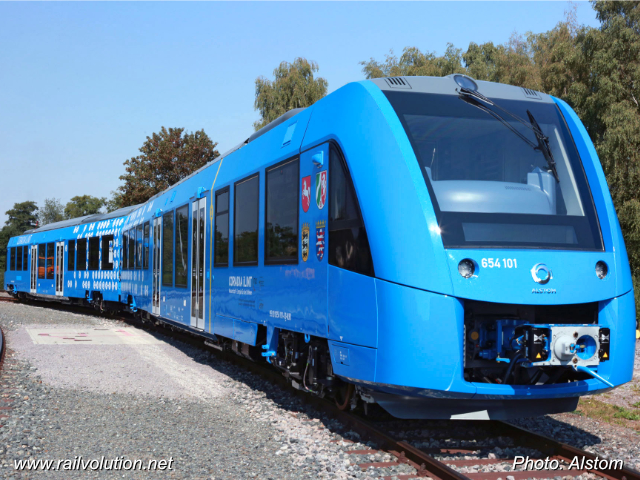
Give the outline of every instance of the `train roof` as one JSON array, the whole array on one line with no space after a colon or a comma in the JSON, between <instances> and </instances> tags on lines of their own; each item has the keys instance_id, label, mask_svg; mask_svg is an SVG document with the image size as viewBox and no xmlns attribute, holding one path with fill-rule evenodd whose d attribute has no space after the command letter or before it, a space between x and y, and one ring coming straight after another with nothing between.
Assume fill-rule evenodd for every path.
<instances>
[{"instance_id":1,"label":"train roof","mask_svg":"<svg viewBox=\"0 0 640 480\"><path fill-rule=\"evenodd\" d=\"M43 232L63 228L100 221L109 219L122 217L127 215L142 205L135 205L133 206L126 207L107 213L102 213L94 214L53 223L48 224L38 228L29 230L25 232L30 234Z\"/></svg>"},{"instance_id":2,"label":"train roof","mask_svg":"<svg viewBox=\"0 0 640 480\"><path fill-rule=\"evenodd\" d=\"M369 80L383 91L399 91L448 95L459 95L458 89L459 85L455 77L463 77L472 81L477 87L477 91L488 97L509 100L520 100L535 101L543 103L554 103L552 97L544 93L523 87L493 82L477 80L462 74L454 74L443 77L413 76L386 77Z\"/></svg>"}]
</instances>

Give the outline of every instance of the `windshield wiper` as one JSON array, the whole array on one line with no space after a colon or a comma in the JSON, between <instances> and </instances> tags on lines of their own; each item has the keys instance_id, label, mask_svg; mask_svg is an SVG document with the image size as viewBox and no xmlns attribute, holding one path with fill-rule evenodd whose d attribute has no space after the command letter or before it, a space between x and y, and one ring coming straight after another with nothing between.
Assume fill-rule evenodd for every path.
<instances>
[{"instance_id":1,"label":"windshield wiper","mask_svg":"<svg viewBox=\"0 0 640 480\"><path fill-rule=\"evenodd\" d=\"M559 176L557 172L556 163L553 156L550 146L549 142L549 138L544 134L539 126L532 113L527 109L527 113L530 120L531 124L534 128L534 133L538 142L538 148L543 154L551 172L554 176L558 183L559 181Z\"/></svg>"},{"instance_id":2,"label":"windshield wiper","mask_svg":"<svg viewBox=\"0 0 640 480\"><path fill-rule=\"evenodd\" d=\"M461 86L458 91L461 98L471 105L480 109L489 114L499 121L534 149L540 151L543 155L548 165L550 170L557 182L560 182L556 167L556 163L553 157L548 138L544 133L530 111L526 110L531 122L527 122L518 116L496 104L491 100L479 92ZM537 145L532 142L518 131L499 114L483 105L479 102L485 103L502 111L532 131L537 139Z\"/></svg>"}]
</instances>

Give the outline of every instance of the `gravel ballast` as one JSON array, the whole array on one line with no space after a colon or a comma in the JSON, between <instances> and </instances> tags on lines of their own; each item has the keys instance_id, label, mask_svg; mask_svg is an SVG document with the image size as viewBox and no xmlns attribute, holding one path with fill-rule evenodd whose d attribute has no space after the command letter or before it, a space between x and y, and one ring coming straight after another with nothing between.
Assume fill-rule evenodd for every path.
<instances>
[{"instance_id":1,"label":"gravel ballast","mask_svg":"<svg viewBox=\"0 0 640 480\"><path fill-rule=\"evenodd\" d=\"M145 345L46 345L33 343L27 328L137 328L120 321L54 309L18 304L0 303L0 323L7 337L9 349L0 378L2 404L11 408L0 413L0 478L90 478L281 479L353 478L370 479L416 473L406 464L362 471L355 463L394 461L394 457L382 452L359 455L349 455L348 450L364 450L375 446L361 442L357 434L348 431L339 423L305 405L288 391L213 354L160 333L146 332L162 341ZM632 469L640 456L638 434L631 430L596 422L587 418L567 414L520 421L522 425L602 456L624 459ZM117 458L150 460L173 459L172 469L167 471L86 471L38 472L16 471L13 466L16 459L74 459L77 455L84 459ZM447 446L445 440L435 438L428 431L411 440L420 446ZM526 449L513 448L511 454L532 453Z\"/></svg>"}]
</instances>

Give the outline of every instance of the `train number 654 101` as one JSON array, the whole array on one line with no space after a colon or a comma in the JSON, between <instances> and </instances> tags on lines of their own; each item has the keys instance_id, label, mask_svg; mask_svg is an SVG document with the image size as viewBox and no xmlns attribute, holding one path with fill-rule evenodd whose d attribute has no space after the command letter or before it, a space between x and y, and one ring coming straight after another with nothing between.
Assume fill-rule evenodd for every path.
<instances>
[{"instance_id":1,"label":"train number 654 101","mask_svg":"<svg viewBox=\"0 0 640 480\"><path fill-rule=\"evenodd\" d=\"M505 258L501 259L497 258L482 258L481 262L482 268L517 268L517 259Z\"/></svg>"}]
</instances>

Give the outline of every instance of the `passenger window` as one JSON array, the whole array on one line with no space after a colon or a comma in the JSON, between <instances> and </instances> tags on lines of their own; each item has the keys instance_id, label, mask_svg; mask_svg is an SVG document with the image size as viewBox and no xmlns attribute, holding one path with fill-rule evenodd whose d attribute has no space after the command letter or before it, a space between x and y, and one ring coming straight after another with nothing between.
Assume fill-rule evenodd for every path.
<instances>
[{"instance_id":1,"label":"passenger window","mask_svg":"<svg viewBox=\"0 0 640 480\"><path fill-rule=\"evenodd\" d=\"M364 223L362 219L354 188L345 163L337 147L332 145L330 150L329 193L329 264L369 276L374 276L373 264Z\"/></svg>"},{"instance_id":2,"label":"passenger window","mask_svg":"<svg viewBox=\"0 0 640 480\"><path fill-rule=\"evenodd\" d=\"M29 252L29 248L28 246L24 246L23 249L23 271L28 271L29 269L28 264Z\"/></svg>"},{"instance_id":3,"label":"passenger window","mask_svg":"<svg viewBox=\"0 0 640 480\"><path fill-rule=\"evenodd\" d=\"M142 243L143 241L142 237L142 233L143 226L139 224L136 228L136 268L141 270L142 266Z\"/></svg>"},{"instance_id":4,"label":"passenger window","mask_svg":"<svg viewBox=\"0 0 640 480\"><path fill-rule=\"evenodd\" d=\"M10 263L9 270L13 271L16 270L16 247L11 247L10 250Z\"/></svg>"},{"instance_id":5,"label":"passenger window","mask_svg":"<svg viewBox=\"0 0 640 480\"><path fill-rule=\"evenodd\" d=\"M127 270L128 268L128 232L123 232L122 249L122 259L121 257L122 265L122 270Z\"/></svg>"},{"instance_id":6,"label":"passenger window","mask_svg":"<svg viewBox=\"0 0 640 480\"><path fill-rule=\"evenodd\" d=\"M74 271L75 269L75 248L76 244L75 240L70 240L68 243L68 254L67 261L68 265L67 267L68 271Z\"/></svg>"},{"instance_id":7,"label":"passenger window","mask_svg":"<svg viewBox=\"0 0 640 480\"><path fill-rule=\"evenodd\" d=\"M107 235L101 237L102 246L101 259L101 270L113 270L113 235Z\"/></svg>"},{"instance_id":8,"label":"passenger window","mask_svg":"<svg viewBox=\"0 0 640 480\"><path fill-rule=\"evenodd\" d=\"M54 243L46 243L46 279L51 280L49 279L54 279L54 253L55 249L54 247Z\"/></svg>"},{"instance_id":9,"label":"passenger window","mask_svg":"<svg viewBox=\"0 0 640 480\"><path fill-rule=\"evenodd\" d=\"M258 228L259 206L259 174L254 174L256 175L240 181L235 184L234 193L234 265L257 265L258 261Z\"/></svg>"},{"instance_id":10,"label":"passenger window","mask_svg":"<svg viewBox=\"0 0 640 480\"><path fill-rule=\"evenodd\" d=\"M100 242L99 237L91 237L89 240L89 270L99 270L100 261L99 260L99 252Z\"/></svg>"},{"instance_id":11,"label":"passenger window","mask_svg":"<svg viewBox=\"0 0 640 480\"><path fill-rule=\"evenodd\" d=\"M175 248L176 252L175 265L176 270L175 277L175 287L187 287L188 281L188 269L189 265L188 256L188 243L189 221L189 206L186 205L176 210Z\"/></svg>"},{"instance_id":12,"label":"passenger window","mask_svg":"<svg viewBox=\"0 0 640 480\"><path fill-rule=\"evenodd\" d=\"M148 270L149 260L149 244L150 226L148 221L144 225L144 235L143 258L143 268Z\"/></svg>"},{"instance_id":13,"label":"passenger window","mask_svg":"<svg viewBox=\"0 0 640 480\"><path fill-rule=\"evenodd\" d=\"M46 244L38 244L38 279L45 279L46 261Z\"/></svg>"},{"instance_id":14,"label":"passenger window","mask_svg":"<svg viewBox=\"0 0 640 480\"><path fill-rule=\"evenodd\" d=\"M77 240L76 248L77 252L76 269L79 271L85 271L87 268L87 241L88 240L84 239Z\"/></svg>"},{"instance_id":15,"label":"passenger window","mask_svg":"<svg viewBox=\"0 0 640 480\"><path fill-rule=\"evenodd\" d=\"M163 215L163 228L162 251L162 284L166 286L173 286L173 244L174 224L173 211Z\"/></svg>"},{"instance_id":16,"label":"passenger window","mask_svg":"<svg viewBox=\"0 0 640 480\"><path fill-rule=\"evenodd\" d=\"M229 186L216 192L215 238L215 252L214 267L228 267L229 226Z\"/></svg>"},{"instance_id":17,"label":"passenger window","mask_svg":"<svg viewBox=\"0 0 640 480\"><path fill-rule=\"evenodd\" d=\"M135 239L136 231L134 227L128 231L128 269L136 269L135 260Z\"/></svg>"},{"instance_id":18,"label":"passenger window","mask_svg":"<svg viewBox=\"0 0 640 480\"><path fill-rule=\"evenodd\" d=\"M21 246L16 248L16 269L17 271L21 271L23 269L22 265L23 251L23 247Z\"/></svg>"},{"instance_id":19,"label":"passenger window","mask_svg":"<svg viewBox=\"0 0 640 480\"><path fill-rule=\"evenodd\" d=\"M299 160L296 158L276 166L266 171L266 188L265 211L266 224L265 233L265 264L298 264L298 194Z\"/></svg>"}]
</instances>

